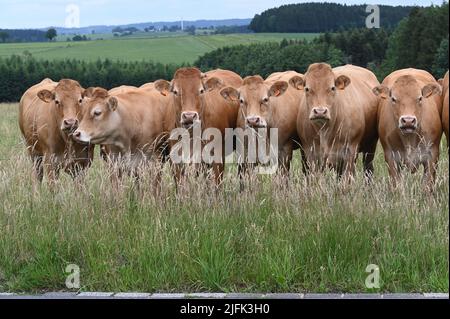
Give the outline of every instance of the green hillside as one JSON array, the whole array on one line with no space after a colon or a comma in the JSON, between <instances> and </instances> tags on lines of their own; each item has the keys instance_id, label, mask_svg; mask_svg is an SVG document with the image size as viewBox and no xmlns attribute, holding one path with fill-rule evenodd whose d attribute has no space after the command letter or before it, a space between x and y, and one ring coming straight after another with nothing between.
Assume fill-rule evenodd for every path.
<instances>
[{"instance_id":1,"label":"green hillside","mask_svg":"<svg viewBox=\"0 0 450 319\"><path fill-rule=\"evenodd\" d=\"M318 34L282 34L268 33L266 34L234 34L226 35L194 36L180 35L176 36L132 38L109 39L93 41L79 42L26 43L12 43L0 44L0 57L7 57L13 55L20 55L30 53L36 58L55 59L62 59L71 58L91 61L101 58L107 58L115 60L152 60L156 62L180 64L184 62L191 63L195 61L199 56L218 48L231 45L248 44L275 41L280 41L284 38L291 39L313 39Z\"/></svg>"}]
</instances>

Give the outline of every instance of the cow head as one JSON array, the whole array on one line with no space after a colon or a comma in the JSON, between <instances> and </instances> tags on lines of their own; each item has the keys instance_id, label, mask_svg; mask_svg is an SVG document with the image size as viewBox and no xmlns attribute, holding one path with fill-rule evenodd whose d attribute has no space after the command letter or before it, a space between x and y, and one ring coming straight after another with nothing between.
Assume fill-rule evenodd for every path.
<instances>
[{"instance_id":1,"label":"cow head","mask_svg":"<svg viewBox=\"0 0 450 319\"><path fill-rule=\"evenodd\" d=\"M406 134L411 133L415 133L420 126L421 116L423 107L427 107L427 100L434 95L441 95L441 90L440 85L436 83L428 84L422 87L415 78L409 75L405 75L400 77L396 80L391 88L383 85L378 86L373 89L374 94L387 101L392 110L396 121L401 132Z\"/></svg>"},{"instance_id":2,"label":"cow head","mask_svg":"<svg viewBox=\"0 0 450 319\"><path fill-rule=\"evenodd\" d=\"M284 81L278 81L271 85L265 83L262 77L258 76L251 76L245 78L242 86L238 89L231 87L223 88L220 93L224 99L234 102L239 101L240 105L240 109L245 119L245 123L247 127L256 128L264 128L268 126L268 122L270 107L270 102L272 98L276 98L284 94L288 87L288 83Z\"/></svg>"},{"instance_id":3,"label":"cow head","mask_svg":"<svg viewBox=\"0 0 450 319\"><path fill-rule=\"evenodd\" d=\"M60 129L65 133L72 133L77 127L82 115L82 106L84 94L84 90L77 81L66 79L62 79L52 91L44 89L38 92L37 95L41 100L49 104L53 107Z\"/></svg>"},{"instance_id":4,"label":"cow head","mask_svg":"<svg viewBox=\"0 0 450 319\"><path fill-rule=\"evenodd\" d=\"M78 143L95 144L112 144L110 140L119 131L120 119L116 111L118 104L116 97L109 96L108 91L102 88L90 88L86 90L86 95L87 99L84 103L85 111L82 119L77 130L73 133L73 137Z\"/></svg>"},{"instance_id":5,"label":"cow head","mask_svg":"<svg viewBox=\"0 0 450 319\"><path fill-rule=\"evenodd\" d=\"M317 63L309 66L309 67L304 77L298 76L294 76L289 82L295 89L304 91L305 95L305 99L309 114L309 119L315 124L322 126L328 123L334 119L337 111L335 105L336 98L340 91L344 90L351 82L350 78L344 75L336 76L333 71L330 65L323 63Z\"/></svg>"},{"instance_id":6,"label":"cow head","mask_svg":"<svg viewBox=\"0 0 450 319\"><path fill-rule=\"evenodd\" d=\"M201 121L201 115L203 110L204 96L207 92L211 91L221 86L221 82L217 77L207 78L198 68L182 68L177 70L172 81L159 80L155 82L154 87L164 96L172 95L175 101L175 105L180 118L180 126L186 128L191 128L194 122Z\"/></svg>"}]
</instances>

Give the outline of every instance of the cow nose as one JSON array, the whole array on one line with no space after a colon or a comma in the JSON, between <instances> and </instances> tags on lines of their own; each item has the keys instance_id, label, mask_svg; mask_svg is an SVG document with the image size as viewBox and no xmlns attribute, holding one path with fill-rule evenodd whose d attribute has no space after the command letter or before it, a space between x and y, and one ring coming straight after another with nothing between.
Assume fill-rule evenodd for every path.
<instances>
[{"instance_id":1,"label":"cow nose","mask_svg":"<svg viewBox=\"0 0 450 319\"><path fill-rule=\"evenodd\" d=\"M252 127L257 126L259 126L261 122L261 118L258 116L253 116L251 117L247 117L247 119L246 120L248 125Z\"/></svg>"},{"instance_id":2,"label":"cow nose","mask_svg":"<svg viewBox=\"0 0 450 319\"><path fill-rule=\"evenodd\" d=\"M409 127L415 127L417 123L417 118L414 116L402 116L400 119L402 126Z\"/></svg>"},{"instance_id":3,"label":"cow nose","mask_svg":"<svg viewBox=\"0 0 450 319\"><path fill-rule=\"evenodd\" d=\"M196 112L183 112L182 115L182 121L185 123L192 123L198 119L198 113Z\"/></svg>"},{"instance_id":4,"label":"cow nose","mask_svg":"<svg viewBox=\"0 0 450 319\"><path fill-rule=\"evenodd\" d=\"M81 132L77 130L77 132L76 130L73 134L73 137L78 138L80 138L81 134Z\"/></svg>"},{"instance_id":5,"label":"cow nose","mask_svg":"<svg viewBox=\"0 0 450 319\"><path fill-rule=\"evenodd\" d=\"M63 122L65 127L71 127L69 128L77 127L78 125L78 120L76 119L65 119Z\"/></svg>"},{"instance_id":6,"label":"cow nose","mask_svg":"<svg viewBox=\"0 0 450 319\"><path fill-rule=\"evenodd\" d=\"M314 115L320 116L324 116L327 115L328 111L328 108L322 107L317 107L313 108L313 111Z\"/></svg>"}]
</instances>

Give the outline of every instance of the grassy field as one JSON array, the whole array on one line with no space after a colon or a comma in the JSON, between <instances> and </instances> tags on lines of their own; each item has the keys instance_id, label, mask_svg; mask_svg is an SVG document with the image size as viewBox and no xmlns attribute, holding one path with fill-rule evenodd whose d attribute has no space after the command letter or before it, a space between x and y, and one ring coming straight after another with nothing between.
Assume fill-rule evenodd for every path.
<instances>
[{"instance_id":1,"label":"grassy field","mask_svg":"<svg viewBox=\"0 0 450 319\"><path fill-rule=\"evenodd\" d=\"M69 58L94 61L100 58L107 58L117 60L150 60L167 64L171 63L180 64L184 62L192 63L200 56L215 49L225 46L275 41L280 41L284 38L291 39L313 39L317 34L238 34L202 36L172 35L168 33L164 36L160 35L154 36L99 40L95 41L75 42L29 43L14 43L0 44L0 57L7 57L14 54L20 55L27 51L37 58L50 59L64 59Z\"/></svg>"},{"instance_id":2,"label":"grassy field","mask_svg":"<svg viewBox=\"0 0 450 319\"><path fill-rule=\"evenodd\" d=\"M65 174L58 182L54 194L44 184L34 193L30 176L31 164L25 153L17 125L17 104L2 104L0 108L0 253L0 291L39 292L53 290L65 290L66 266L73 263L80 267L81 290L108 291L185 292L199 291L230 292L448 292L449 285L448 212L449 176L447 151L442 152L435 195L427 195L421 190L421 175L405 176L404 186L394 191L389 190L386 166L380 149L376 158L376 177L373 185L366 185L360 172L354 183L346 188L338 185L332 174L319 175L308 185L299 167L299 154L295 153L295 161L290 183L286 189L273 175L253 178L244 192L240 193L236 173L228 171L223 189L215 194L210 182L202 177L191 179L184 193L178 196L175 192L172 179L166 166L162 194L156 198L151 193L152 175L143 174L143 198L138 198L129 179L125 179L121 191L115 192L111 185L106 166L97 158L82 184L77 186ZM366 267L375 263L380 269L381 289L370 290L365 287Z\"/></svg>"}]
</instances>

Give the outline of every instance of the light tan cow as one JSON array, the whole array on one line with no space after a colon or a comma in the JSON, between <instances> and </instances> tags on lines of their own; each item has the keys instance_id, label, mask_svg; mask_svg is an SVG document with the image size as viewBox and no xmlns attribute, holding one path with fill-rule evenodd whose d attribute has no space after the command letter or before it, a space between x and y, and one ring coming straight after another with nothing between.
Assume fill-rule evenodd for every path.
<instances>
[{"instance_id":1,"label":"light tan cow","mask_svg":"<svg viewBox=\"0 0 450 319\"><path fill-rule=\"evenodd\" d=\"M302 95L296 90L289 86L288 82L293 76L303 76L295 71L291 71L274 73L265 80L259 76L250 76L245 78L242 85L238 88L228 87L221 90L221 94L224 99L234 102L238 101L240 105L238 117L237 126L243 129L249 128L258 130L258 134L266 134L267 143L271 145L269 129L278 129L278 169L283 175L288 175L293 151L299 147L296 126L296 121L299 107ZM249 165L245 164L239 166L239 171L241 178L246 172ZM269 130L263 131L257 129L264 128Z\"/></svg>"},{"instance_id":2,"label":"light tan cow","mask_svg":"<svg viewBox=\"0 0 450 319\"><path fill-rule=\"evenodd\" d=\"M447 142L447 146L449 147L450 146L449 135L449 71L447 71L442 84L443 94L443 101L442 120L442 124L444 132L446 136Z\"/></svg>"},{"instance_id":3,"label":"light tan cow","mask_svg":"<svg viewBox=\"0 0 450 319\"><path fill-rule=\"evenodd\" d=\"M306 171L313 169L322 169L327 166L335 170L339 176L352 177L355 172L355 162L359 152L363 153L364 170L367 177L371 177L374 171L373 162L378 138L376 125L377 119L378 98L373 95L372 88L380 84L374 74L368 70L352 65L348 65L332 69L328 64L317 63L310 65L304 77L295 76L289 81L292 86L303 92L304 96L300 105L297 121L297 128L302 147L303 163Z\"/></svg>"},{"instance_id":4,"label":"light tan cow","mask_svg":"<svg viewBox=\"0 0 450 319\"><path fill-rule=\"evenodd\" d=\"M152 160L164 161L167 155L167 140L169 133L175 126L174 109L171 105L171 99L164 97L157 92L148 92L144 90L131 90L113 95L101 88L89 88L86 101L86 111L77 130L73 134L75 140L81 143L103 145L105 154L112 163L120 163L122 168L137 177L139 173L137 169L142 165ZM158 186L160 175L159 171L156 177Z\"/></svg>"},{"instance_id":5,"label":"light tan cow","mask_svg":"<svg viewBox=\"0 0 450 319\"><path fill-rule=\"evenodd\" d=\"M108 91L110 95L115 95L128 92L130 91L134 91L139 89L140 88L133 86L123 85L118 87L112 88L112 89Z\"/></svg>"},{"instance_id":6,"label":"light tan cow","mask_svg":"<svg viewBox=\"0 0 450 319\"><path fill-rule=\"evenodd\" d=\"M151 83L146 83L139 87L141 89L148 90L150 91L154 89L155 87L154 82L149 82Z\"/></svg>"},{"instance_id":7,"label":"light tan cow","mask_svg":"<svg viewBox=\"0 0 450 319\"><path fill-rule=\"evenodd\" d=\"M241 85L242 81L241 77L233 72L219 69L203 73L197 68L182 68L177 70L172 81L159 80L155 82L155 89L165 96L171 96L174 103L178 127L190 130L195 123L201 123L201 127L202 131L211 128L218 129L224 138L226 128L235 128L238 109L238 103L234 102L227 102L220 96L219 89L225 86L230 86L237 87ZM222 181L226 154L225 150L225 140L223 137L222 142L222 161L213 161L212 166L216 185L220 185ZM180 183L183 173L183 165L175 165L175 178L178 185ZM206 139L203 143L209 143L211 140Z\"/></svg>"},{"instance_id":8,"label":"light tan cow","mask_svg":"<svg viewBox=\"0 0 450 319\"><path fill-rule=\"evenodd\" d=\"M27 90L21 98L19 106L19 125L30 155L34 164L33 172L36 179L41 182L45 171L50 183L53 184L62 168L73 177L78 176L81 171L89 167L93 158L93 146L89 147L77 144L72 140L71 135L76 128L83 114L82 102L85 90L75 81L66 79L56 82L46 79Z\"/></svg>"},{"instance_id":9,"label":"light tan cow","mask_svg":"<svg viewBox=\"0 0 450 319\"><path fill-rule=\"evenodd\" d=\"M422 164L424 168L424 176L428 187L433 187L439 155L439 146L442 134L442 127L440 115L441 103L441 87L430 73L422 70L412 69L397 70L386 77L381 85L374 88L374 93L381 97L378 118L378 129L390 175L395 184L398 180L401 167L405 166L414 173Z\"/></svg>"}]
</instances>

